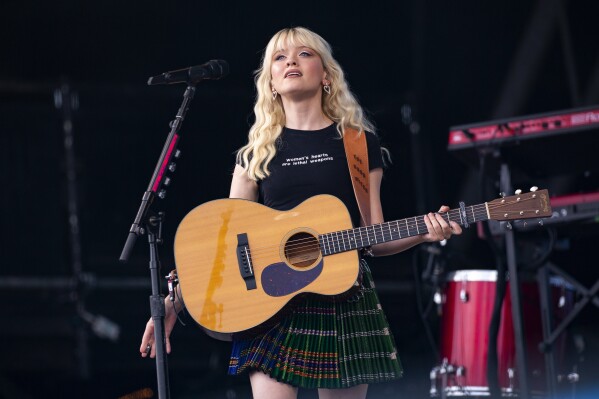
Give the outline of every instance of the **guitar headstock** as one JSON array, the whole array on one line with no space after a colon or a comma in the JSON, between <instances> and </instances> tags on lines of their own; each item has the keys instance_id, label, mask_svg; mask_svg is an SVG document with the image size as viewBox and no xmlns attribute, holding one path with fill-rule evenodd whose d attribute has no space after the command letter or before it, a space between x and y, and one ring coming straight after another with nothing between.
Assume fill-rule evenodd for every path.
<instances>
[{"instance_id":1,"label":"guitar headstock","mask_svg":"<svg viewBox=\"0 0 599 399\"><path fill-rule=\"evenodd\" d=\"M526 193L518 193L515 195L501 198L488 202L489 219L501 221L507 221L521 219L547 217L552 216L552 211L548 192L545 188L544 190L533 191Z\"/></svg>"}]
</instances>

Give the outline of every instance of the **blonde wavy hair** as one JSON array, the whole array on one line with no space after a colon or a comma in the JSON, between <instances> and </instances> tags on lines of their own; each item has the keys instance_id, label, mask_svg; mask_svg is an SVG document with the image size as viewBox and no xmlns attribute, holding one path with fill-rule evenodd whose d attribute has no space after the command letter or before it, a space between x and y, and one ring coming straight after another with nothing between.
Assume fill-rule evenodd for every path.
<instances>
[{"instance_id":1,"label":"blonde wavy hair","mask_svg":"<svg viewBox=\"0 0 599 399\"><path fill-rule=\"evenodd\" d=\"M303 27L295 27L281 30L274 35L269 42L264 52L260 68L255 71L255 82L257 90L257 99L254 107L255 121L249 131L248 143L237 151L237 163L245 168L250 179L255 180L263 179L270 174L268 166L276 153L276 142L282 131L286 121L285 115L280 96L273 100L271 88L271 67L274 53L288 46L305 46L311 48L320 56L327 78L330 82L331 93L327 94L322 89L322 110L325 115L336 123L338 132L342 138L344 128L352 128L361 132L366 131L375 132L374 126L367 118L355 97L351 92L345 78L343 70L337 61L333 58L331 46L319 35Z\"/></svg>"}]
</instances>

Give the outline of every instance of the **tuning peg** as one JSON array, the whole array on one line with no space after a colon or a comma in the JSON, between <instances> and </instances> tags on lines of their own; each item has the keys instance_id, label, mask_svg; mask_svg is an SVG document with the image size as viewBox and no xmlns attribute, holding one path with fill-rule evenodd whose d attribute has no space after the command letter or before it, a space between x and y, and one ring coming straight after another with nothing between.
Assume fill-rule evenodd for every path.
<instances>
[{"instance_id":1,"label":"tuning peg","mask_svg":"<svg viewBox=\"0 0 599 399\"><path fill-rule=\"evenodd\" d=\"M521 189L517 189L516 191L515 189L515 194L518 195L519 195L523 192L522 191Z\"/></svg>"},{"instance_id":2,"label":"tuning peg","mask_svg":"<svg viewBox=\"0 0 599 399\"><path fill-rule=\"evenodd\" d=\"M506 193L504 192L500 192L499 195L500 197L505 198L506 197Z\"/></svg>"},{"instance_id":3,"label":"tuning peg","mask_svg":"<svg viewBox=\"0 0 599 399\"><path fill-rule=\"evenodd\" d=\"M530 189L531 192L536 192L538 189L538 187L536 186L532 186Z\"/></svg>"}]
</instances>

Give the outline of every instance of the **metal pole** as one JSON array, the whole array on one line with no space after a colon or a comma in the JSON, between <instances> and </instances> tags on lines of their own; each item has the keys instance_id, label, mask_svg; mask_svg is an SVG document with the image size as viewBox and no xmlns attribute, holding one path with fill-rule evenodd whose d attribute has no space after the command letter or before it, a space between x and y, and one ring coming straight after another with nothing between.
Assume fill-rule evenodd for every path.
<instances>
[{"instance_id":1,"label":"metal pole","mask_svg":"<svg viewBox=\"0 0 599 399\"><path fill-rule=\"evenodd\" d=\"M506 247L507 263L510 282L510 288L511 306L516 352L516 372L518 376L520 395L522 399L529 399L529 390L527 374L528 371L524 330L521 308L520 291L520 287L517 268L516 254L514 238L514 232L508 228L504 236ZM502 191L506 193L512 191L510 171L506 163L502 163L500 171L500 186Z\"/></svg>"}]
</instances>

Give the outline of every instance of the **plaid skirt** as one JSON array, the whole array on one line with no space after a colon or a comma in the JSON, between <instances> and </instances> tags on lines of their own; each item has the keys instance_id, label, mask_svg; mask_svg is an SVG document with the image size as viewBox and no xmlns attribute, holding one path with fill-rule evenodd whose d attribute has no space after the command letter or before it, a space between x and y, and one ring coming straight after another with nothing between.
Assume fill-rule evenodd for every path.
<instances>
[{"instance_id":1,"label":"plaid skirt","mask_svg":"<svg viewBox=\"0 0 599 399\"><path fill-rule=\"evenodd\" d=\"M303 299L277 324L264 333L251 339L234 341L228 371L228 375L238 375L250 370L260 370L278 381L302 388L346 388L360 384L369 384L401 378L402 370L391 331L375 290L370 270L363 259L360 264L362 274L361 287L357 293L349 298L332 300L316 296L308 296Z\"/></svg>"}]
</instances>

